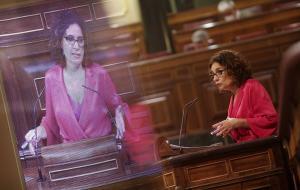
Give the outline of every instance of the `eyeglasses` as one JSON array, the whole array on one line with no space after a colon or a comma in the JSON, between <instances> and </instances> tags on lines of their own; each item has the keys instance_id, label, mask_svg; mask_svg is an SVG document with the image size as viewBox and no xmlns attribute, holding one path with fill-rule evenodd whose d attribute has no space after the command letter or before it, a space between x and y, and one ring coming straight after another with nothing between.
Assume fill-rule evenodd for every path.
<instances>
[{"instance_id":1,"label":"eyeglasses","mask_svg":"<svg viewBox=\"0 0 300 190\"><path fill-rule=\"evenodd\" d=\"M82 37L78 37L76 40L75 37L72 35L71 35L64 36L65 39L69 45L74 46L76 41L79 47L83 47L84 45L84 38Z\"/></svg>"},{"instance_id":2,"label":"eyeglasses","mask_svg":"<svg viewBox=\"0 0 300 190\"><path fill-rule=\"evenodd\" d=\"M213 80L216 75L217 78L221 78L225 72L227 70L225 69L220 69L216 70L215 74L214 72L210 72L209 75L211 81L213 81Z\"/></svg>"}]
</instances>

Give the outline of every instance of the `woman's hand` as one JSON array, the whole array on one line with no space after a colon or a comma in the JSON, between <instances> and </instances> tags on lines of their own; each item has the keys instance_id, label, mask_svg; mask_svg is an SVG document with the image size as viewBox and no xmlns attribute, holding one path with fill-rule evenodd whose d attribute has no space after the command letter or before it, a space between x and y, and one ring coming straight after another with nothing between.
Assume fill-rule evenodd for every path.
<instances>
[{"instance_id":1,"label":"woman's hand","mask_svg":"<svg viewBox=\"0 0 300 190\"><path fill-rule=\"evenodd\" d=\"M38 142L42 139L46 139L47 138L47 134L45 128L43 126L39 126L34 129L29 130L25 136L26 143L23 143L22 148L26 148L27 145L29 145L29 149L32 154L36 154L35 147L36 147Z\"/></svg>"},{"instance_id":2,"label":"woman's hand","mask_svg":"<svg viewBox=\"0 0 300 190\"><path fill-rule=\"evenodd\" d=\"M44 127L43 126L39 126L34 129L29 130L25 136L26 141L29 142L33 140L40 141L42 139L46 139L47 137L46 131Z\"/></svg>"},{"instance_id":3,"label":"woman's hand","mask_svg":"<svg viewBox=\"0 0 300 190\"><path fill-rule=\"evenodd\" d=\"M229 119L224 120L213 125L211 126L215 129L211 132L212 135L221 136L225 137L226 136L230 133L231 130L236 128L243 127L248 127L248 125L246 119L231 118L227 118Z\"/></svg>"}]
</instances>

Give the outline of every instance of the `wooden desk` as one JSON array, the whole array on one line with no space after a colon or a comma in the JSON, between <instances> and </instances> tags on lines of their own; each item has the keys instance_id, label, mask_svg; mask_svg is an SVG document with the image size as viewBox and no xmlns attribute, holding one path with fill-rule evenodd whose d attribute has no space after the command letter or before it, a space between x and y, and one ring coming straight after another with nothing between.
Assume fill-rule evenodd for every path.
<instances>
[{"instance_id":1,"label":"wooden desk","mask_svg":"<svg viewBox=\"0 0 300 190\"><path fill-rule=\"evenodd\" d=\"M140 168L140 172L131 173L113 180L107 183L103 182L99 177L99 181L100 186L95 185L88 187L93 189L110 190L114 189L123 190L137 189L158 190L193 189L226 189L231 190L254 189L264 188L268 189L289 190L293 190L291 178L288 166L285 161L287 155L278 137L271 137L245 143L214 147L191 153L169 157L155 163L152 167L144 168ZM29 170L25 170L25 175L35 177L31 180L27 183L27 189L52 189L47 182L40 183L35 181L37 176L33 169Z\"/></svg>"},{"instance_id":2,"label":"wooden desk","mask_svg":"<svg viewBox=\"0 0 300 190\"><path fill-rule=\"evenodd\" d=\"M284 162L286 158L286 153L282 147L280 140L276 137L269 137L271 138L262 139L245 143L228 145L223 147L218 147L187 154L175 156L169 158L161 161L161 162L164 167L162 178L163 177L165 185L165 189L225 189L231 190L254 189L279 189L283 190L288 189L293 189L290 173L287 164Z\"/></svg>"},{"instance_id":3,"label":"wooden desk","mask_svg":"<svg viewBox=\"0 0 300 190\"><path fill-rule=\"evenodd\" d=\"M156 179L153 180L152 177L158 176L162 170L160 165L151 163L143 164L134 163L128 159L128 155L125 151L128 149L124 145L122 149L118 149L117 143L114 135L109 135L109 136L87 139L70 143L65 143L43 147L41 149L41 154L38 156L23 157L22 162L26 183L27 189L68 189L72 190L77 189L87 189L99 186L107 186L111 184L120 183L132 180L143 180L144 184L146 180L157 185L162 184L162 180ZM138 184L135 183L129 186L133 187ZM39 169L41 172L43 177L40 176Z\"/></svg>"},{"instance_id":4,"label":"wooden desk","mask_svg":"<svg viewBox=\"0 0 300 190\"><path fill-rule=\"evenodd\" d=\"M92 189L111 190L115 189L118 190L129 189L127 190L136 189L145 189L145 187L151 187L146 189L152 189L154 190L159 189L163 189L164 185L163 179L160 177L162 170L159 165L142 169L140 167L138 172L137 167L133 165L127 168L132 168L132 170L136 170L136 172L127 174L121 177L115 177L107 182L101 178L95 179L94 184L87 185L83 188L84 187L76 188L73 187L69 188L67 182L65 189L73 190L78 189ZM34 168L29 168L23 169L25 175L29 180L26 184L26 188L29 190L51 190L58 189L60 188L51 187L48 180L42 182L38 182L37 179L38 179L37 168L33 167Z\"/></svg>"}]
</instances>

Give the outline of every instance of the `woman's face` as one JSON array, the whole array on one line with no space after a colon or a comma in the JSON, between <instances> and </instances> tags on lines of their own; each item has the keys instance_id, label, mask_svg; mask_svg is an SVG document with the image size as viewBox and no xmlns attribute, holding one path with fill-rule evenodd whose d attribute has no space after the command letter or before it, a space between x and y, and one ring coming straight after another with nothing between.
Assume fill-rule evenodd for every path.
<instances>
[{"instance_id":1,"label":"woman's face","mask_svg":"<svg viewBox=\"0 0 300 190\"><path fill-rule=\"evenodd\" d=\"M229 91L233 93L235 93L237 86L235 85L234 78L230 75L228 73L225 67L221 65L217 62L214 62L211 66L210 72L209 76L210 75L212 81L217 87L220 91Z\"/></svg>"},{"instance_id":2,"label":"woman's face","mask_svg":"<svg viewBox=\"0 0 300 190\"><path fill-rule=\"evenodd\" d=\"M66 62L66 66L76 67L81 66L82 62L83 62L84 52L84 40L82 31L79 25L77 24L71 24L66 30L62 40L62 45L63 53L65 57Z\"/></svg>"}]
</instances>

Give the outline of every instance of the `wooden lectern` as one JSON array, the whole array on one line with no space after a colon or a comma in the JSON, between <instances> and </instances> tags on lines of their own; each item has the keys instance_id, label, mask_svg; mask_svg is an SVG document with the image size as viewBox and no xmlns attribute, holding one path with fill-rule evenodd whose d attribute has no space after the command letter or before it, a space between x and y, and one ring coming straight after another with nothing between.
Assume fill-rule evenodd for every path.
<instances>
[{"instance_id":1,"label":"wooden lectern","mask_svg":"<svg viewBox=\"0 0 300 190\"><path fill-rule=\"evenodd\" d=\"M156 144L158 156L163 159L159 162L162 165L163 171L161 176L164 182L164 189L176 190L179 189L227 189L234 190L257 189L275 189L279 190L288 189L293 189L293 185L288 167L284 161L286 154L279 138L275 136L273 137L263 138L256 140L237 144L237 143L222 146L218 142L207 146L189 147L181 147L168 143L164 137L160 138Z\"/></svg>"},{"instance_id":2,"label":"wooden lectern","mask_svg":"<svg viewBox=\"0 0 300 190\"><path fill-rule=\"evenodd\" d=\"M42 148L42 158L47 180L51 189L79 189L92 187L96 185L100 185L121 177L125 175L125 168L126 156L118 148L114 135L92 139L83 140L78 142L61 144L48 146Z\"/></svg>"}]
</instances>

